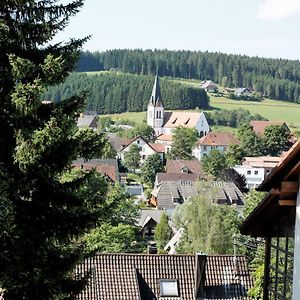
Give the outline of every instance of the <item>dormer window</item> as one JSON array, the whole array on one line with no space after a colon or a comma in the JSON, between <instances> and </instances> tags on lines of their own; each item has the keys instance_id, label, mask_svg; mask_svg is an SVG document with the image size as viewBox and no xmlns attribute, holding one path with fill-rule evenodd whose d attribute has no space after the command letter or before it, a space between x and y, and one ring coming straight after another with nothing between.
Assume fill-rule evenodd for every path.
<instances>
[{"instance_id":1,"label":"dormer window","mask_svg":"<svg viewBox=\"0 0 300 300\"><path fill-rule=\"evenodd\" d=\"M182 173L189 173L189 169L185 166L183 166L181 170Z\"/></svg>"},{"instance_id":2,"label":"dormer window","mask_svg":"<svg viewBox=\"0 0 300 300\"><path fill-rule=\"evenodd\" d=\"M161 279L159 280L160 288L160 296L163 297L178 297L179 295L178 285L178 281L175 279Z\"/></svg>"},{"instance_id":3,"label":"dormer window","mask_svg":"<svg viewBox=\"0 0 300 300\"><path fill-rule=\"evenodd\" d=\"M188 118L185 122L184 124L187 125L190 120L190 118Z\"/></svg>"}]
</instances>

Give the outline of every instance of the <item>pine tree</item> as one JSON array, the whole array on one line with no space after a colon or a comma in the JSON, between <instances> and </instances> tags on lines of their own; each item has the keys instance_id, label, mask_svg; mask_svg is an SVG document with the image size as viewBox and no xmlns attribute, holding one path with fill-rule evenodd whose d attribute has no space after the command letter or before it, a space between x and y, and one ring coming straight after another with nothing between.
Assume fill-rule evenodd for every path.
<instances>
[{"instance_id":1,"label":"pine tree","mask_svg":"<svg viewBox=\"0 0 300 300\"><path fill-rule=\"evenodd\" d=\"M67 5L59 4L54 0L30 0L26 1L2 0L0 7L0 160L0 286L4 290L6 300L15 299L73 299L83 286L84 280L74 280L72 271L82 257L81 236L97 222L103 200L88 194L89 190L80 188L82 183L86 183L92 178L92 174L84 174L67 181L62 180L63 173L70 168L71 161L80 156L89 158L89 149L83 149L85 136L77 132L76 120L84 102L84 95L74 96L58 104L52 103L44 104L41 96L48 86L62 82L73 68L85 39L78 40L74 39L66 44L49 45L55 34L66 26L70 18L77 13L83 4L83 0L77 0Z\"/></svg>"}]
</instances>

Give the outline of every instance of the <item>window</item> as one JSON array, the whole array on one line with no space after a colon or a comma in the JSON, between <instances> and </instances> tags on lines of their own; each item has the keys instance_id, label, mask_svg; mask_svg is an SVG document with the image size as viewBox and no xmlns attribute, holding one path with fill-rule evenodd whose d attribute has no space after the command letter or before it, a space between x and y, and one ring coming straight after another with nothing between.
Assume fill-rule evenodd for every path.
<instances>
[{"instance_id":1,"label":"window","mask_svg":"<svg viewBox=\"0 0 300 300\"><path fill-rule=\"evenodd\" d=\"M251 170L247 170L247 175L251 175Z\"/></svg>"},{"instance_id":2,"label":"window","mask_svg":"<svg viewBox=\"0 0 300 300\"><path fill-rule=\"evenodd\" d=\"M160 296L165 297L178 297L179 295L178 287L178 283L176 279L161 279L160 281L159 279L160 287Z\"/></svg>"},{"instance_id":3,"label":"window","mask_svg":"<svg viewBox=\"0 0 300 300\"><path fill-rule=\"evenodd\" d=\"M146 155L142 155L142 159L145 160L146 159Z\"/></svg>"},{"instance_id":4,"label":"window","mask_svg":"<svg viewBox=\"0 0 300 300\"><path fill-rule=\"evenodd\" d=\"M253 172L255 173L253 174L258 175L258 171L257 170Z\"/></svg>"},{"instance_id":5,"label":"window","mask_svg":"<svg viewBox=\"0 0 300 300\"><path fill-rule=\"evenodd\" d=\"M137 144L140 144L140 140L137 140Z\"/></svg>"}]
</instances>

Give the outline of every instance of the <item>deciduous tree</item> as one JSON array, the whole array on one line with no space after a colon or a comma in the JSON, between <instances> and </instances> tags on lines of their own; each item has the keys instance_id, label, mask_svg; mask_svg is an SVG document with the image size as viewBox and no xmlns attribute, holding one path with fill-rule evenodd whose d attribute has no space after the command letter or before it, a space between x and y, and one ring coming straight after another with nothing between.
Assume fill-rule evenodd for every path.
<instances>
[{"instance_id":1,"label":"deciduous tree","mask_svg":"<svg viewBox=\"0 0 300 300\"><path fill-rule=\"evenodd\" d=\"M263 141L264 141L265 148L266 154L273 156L279 156L283 151L287 151L290 148L291 144L289 141L289 133L287 130L286 126L282 125L270 125L265 128Z\"/></svg>"},{"instance_id":2,"label":"deciduous tree","mask_svg":"<svg viewBox=\"0 0 300 300\"><path fill-rule=\"evenodd\" d=\"M177 228L183 228L183 235L177 250L182 253L189 253L202 252L210 254L216 253L220 254L233 253L233 235L239 232L238 228L241 222L237 212L234 208L227 206L223 206L213 203L217 193L211 182L201 182L199 185L199 195L190 199L183 204L177 207L175 211L173 220Z\"/></svg>"},{"instance_id":3,"label":"deciduous tree","mask_svg":"<svg viewBox=\"0 0 300 300\"><path fill-rule=\"evenodd\" d=\"M179 159L188 160L193 158L192 154L192 150L197 140L197 134L196 130L188 128L182 127L177 127L174 131L172 148L168 155L172 159Z\"/></svg>"},{"instance_id":4,"label":"deciduous tree","mask_svg":"<svg viewBox=\"0 0 300 300\"><path fill-rule=\"evenodd\" d=\"M159 250L163 250L164 247L171 238L172 234L172 230L168 223L169 221L168 217L164 212L161 217L160 221L156 226L154 234L154 238L157 244L157 246Z\"/></svg>"},{"instance_id":5,"label":"deciduous tree","mask_svg":"<svg viewBox=\"0 0 300 300\"><path fill-rule=\"evenodd\" d=\"M217 149L212 149L209 154L203 157L202 160L202 166L204 171L208 174L218 177L218 176L222 171L228 167L226 162L226 158L225 153Z\"/></svg>"},{"instance_id":6,"label":"deciduous tree","mask_svg":"<svg viewBox=\"0 0 300 300\"><path fill-rule=\"evenodd\" d=\"M128 168L133 169L139 168L141 156L140 158L140 152L138 146L134 144L133 144L129 146L129 149L124 155L125 166Z\"/></svg>"},{"instance_id":7,"label":"deciduous tree","mask_svg":"<svg viewBox=\"0 0 300 300\"><path fill-rule=\"evenodd\" d=\"M141 177L144 183L148 184L151 187L153 187L153 184L155 180L156 173L164 171L163 170L163 165L160 157L159 154L155 153L157 154L150 155L145 161L141 169Z\"/></svg>"}]
</instances>

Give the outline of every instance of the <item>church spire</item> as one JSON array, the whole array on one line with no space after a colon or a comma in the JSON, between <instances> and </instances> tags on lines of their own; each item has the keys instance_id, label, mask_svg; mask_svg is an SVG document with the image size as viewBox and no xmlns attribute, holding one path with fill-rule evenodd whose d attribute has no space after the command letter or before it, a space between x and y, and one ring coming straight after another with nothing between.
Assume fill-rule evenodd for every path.
<instances>
[{"instance_id":1,"label":"church spire","mask_svg":"<svg viewBox=\"0 0 300 300\"><path fill-rule=\"evenodd\" d=\"M163 106L163 104L161 94L160 88L159 79L158 75L155 76L155 81L153 87L151 96L150 101L154 106Z\"/></svg>"}]
</instances>

